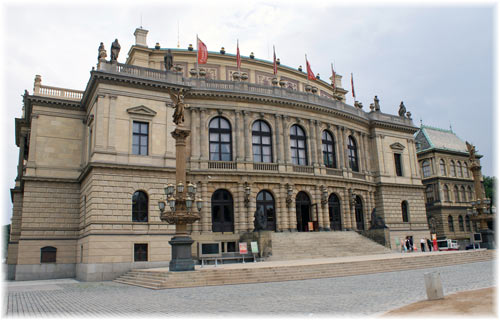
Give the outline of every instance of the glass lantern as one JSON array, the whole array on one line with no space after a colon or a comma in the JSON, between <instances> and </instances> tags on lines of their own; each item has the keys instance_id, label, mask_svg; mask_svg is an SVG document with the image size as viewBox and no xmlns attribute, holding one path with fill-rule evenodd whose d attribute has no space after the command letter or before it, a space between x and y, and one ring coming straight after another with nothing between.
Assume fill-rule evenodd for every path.
<instances>
[{"instance_id":1,"label":"glass lantern","mask_svg":"<svg viewBox=\"0 0 500 320\"><path fill-rule=\"evenodd\" d=\"M202 207L202 200L203 199L199 198L196 200L196 204L198 211L201 211Z\"/></svg>"},{"instance_id":2,"label":"glass lantern","mask_svg":"<svg viewBox=\"0 0 500 320\"><path fill-rule=\"evenodd\" d=\"M187 187L188 193L190 194L194 193L194 185L191 183L189 183Z\"/></svg>"},{"instance_id":3,"label":"glass lantern","mask_svg":"<svg viewBox=\"0 0 500 320\"><path fill-rule=\"evenodd\" d=\"M186 201L186 206L188 210L189 212L190 210L191 209L193 200L188 196L185 201Z\"/></svg>"},{"instance_id":4,"label":"glass lantern","mask_svg":"<svg viewBox=\"0 0 500 320\"><path fill-rule=\"evenodd\" d=\"M182 182L179 182L178 186L177 184L177 192L179 193L183 193L184 191L184 186Z\"/></svg>"},{"instance_id":5,"label":"glass lantern","mask_svg":"<svg viewBox=\"0 0 500 320\"><path fill-rule=\"evenodd\" d=\"M166 205L164 201L159 201L158 204L159 208L162 213L164 212L165 208Z\"/></svg>"}]
</instances>

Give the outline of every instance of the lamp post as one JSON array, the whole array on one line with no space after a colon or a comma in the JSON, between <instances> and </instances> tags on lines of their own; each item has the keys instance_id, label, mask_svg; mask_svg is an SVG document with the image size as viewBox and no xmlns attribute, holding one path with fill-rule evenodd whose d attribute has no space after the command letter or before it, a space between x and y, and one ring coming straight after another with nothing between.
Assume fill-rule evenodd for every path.
<instances>
[{"instance_id":1,"label":"lamp post","mask_svg":"<svg viewBox=\"0 0 500 320\"><path fill-rule=\"evenodd\" d=\"M184 127L184 106L182 91L176 92L169 89L169 93L174 103L175 110L174 117L174 121L177 125L175 129L171 134L176 142L176 185L168 184L164 189L170 210L166 210L166 201L159 201L158 205L161 212L160 219L170 224L175 224L175 235L169 242L172 248L172 255L169 267L170 271L190 271L194 270L194 263L191 252L191 246L194 241L190 237L187 230L187 224L191 224L200 219L200 213L202 206L202 201L199 197L196 201L196 185L187 182L186 177L186 140L191 131ZM197 211L193 209L193 202L195 202Z\"/></svg>"},{"instance_id":2,"label":"lamp post","mask_svg":"<svg viewBox=\"0 0 500 320\"><path fill-rule=\"evenodd\" d=\"M470 168L473 174L474 184L476 199L471 202L472 207L476 210L477 214L473 214L471 217L471 221L479 221L480 225L479 230L482 239L483 247L490 249L493 249L494 235L494 231L488 228L488 221L493 221L493 216L491 208L491 199L486 198L483 186L482 187L481 180L482 174L480 165L476 155L475 147L467 142L466 143L469 154Z\"/></svg>"}]
</instances>

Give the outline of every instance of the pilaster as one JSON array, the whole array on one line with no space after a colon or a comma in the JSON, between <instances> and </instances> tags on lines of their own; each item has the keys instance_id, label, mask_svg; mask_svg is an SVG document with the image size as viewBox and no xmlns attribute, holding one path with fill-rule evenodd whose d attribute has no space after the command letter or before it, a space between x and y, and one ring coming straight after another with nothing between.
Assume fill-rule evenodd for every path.
<instances>
[{"instance_id":1,"label":"pilaster","mask_svg":"<svg viewBox=\"0 0 500 320\"><path fill-rule=\"evenodd\" d=\"M115 141L116 132L115 128L116 124L116 106L117 96L113 95L109 96L108 119L107 148L109 152L116 152Z\"/></svg>"}]
</instances>

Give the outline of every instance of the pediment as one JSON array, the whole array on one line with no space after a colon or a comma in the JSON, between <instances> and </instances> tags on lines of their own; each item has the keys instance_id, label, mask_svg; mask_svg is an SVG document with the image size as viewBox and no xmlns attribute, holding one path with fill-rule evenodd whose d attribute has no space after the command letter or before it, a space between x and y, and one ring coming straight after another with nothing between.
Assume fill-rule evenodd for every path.
<instances>
[{"instance_id":1,"label":"pediment","mask_svg":"<svg viewBox=\"0 0 500 320\"><path fill-rule=\"evenodd\" d=\"M128 114L132 114L146 116L154 117L156 114L157 113L153 110L143 105L138 106L127 109Z\"/></svg>"},{"instance_id":2,"label":"pediment","mask_svg":"<svg viewBox=\"0 0 500 320\"><path fill-rule=\"evenodd\" d=\"M401 151L405 149L405 146L398 142L394 143L390 145L391 149Z\"/></svg>"}]
</instances>

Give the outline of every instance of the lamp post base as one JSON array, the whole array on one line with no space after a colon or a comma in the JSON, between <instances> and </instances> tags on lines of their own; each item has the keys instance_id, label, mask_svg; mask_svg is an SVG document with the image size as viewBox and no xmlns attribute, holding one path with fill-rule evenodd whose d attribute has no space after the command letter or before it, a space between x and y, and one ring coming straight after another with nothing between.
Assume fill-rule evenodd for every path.
<instances>
[{"instance_id":1,"label":"lamp post base","mask_svg":"<svg viewBox=\"0 0 500 320\"><path fill-rule=\"evenodd\" d=\"M483 229L478 231L481 233L482 240L481 245L482 248L490 249L494 249L495 248L494 244L495 238L494 232L492 230L488 229Z\"/></svg>"},{"instance_id":2,"label":"lamp post base","mask_svg":"<svg viewBox=\"0 0 500 320\"><path fill-rule=\"evenodd\" d=\"M192 259L191 248L193 241L189 236L185 235L175 235L169 242L172 248L172 257L169 266L169 271L195 271L194 260Z\"/></svg>"}]
</instances>

